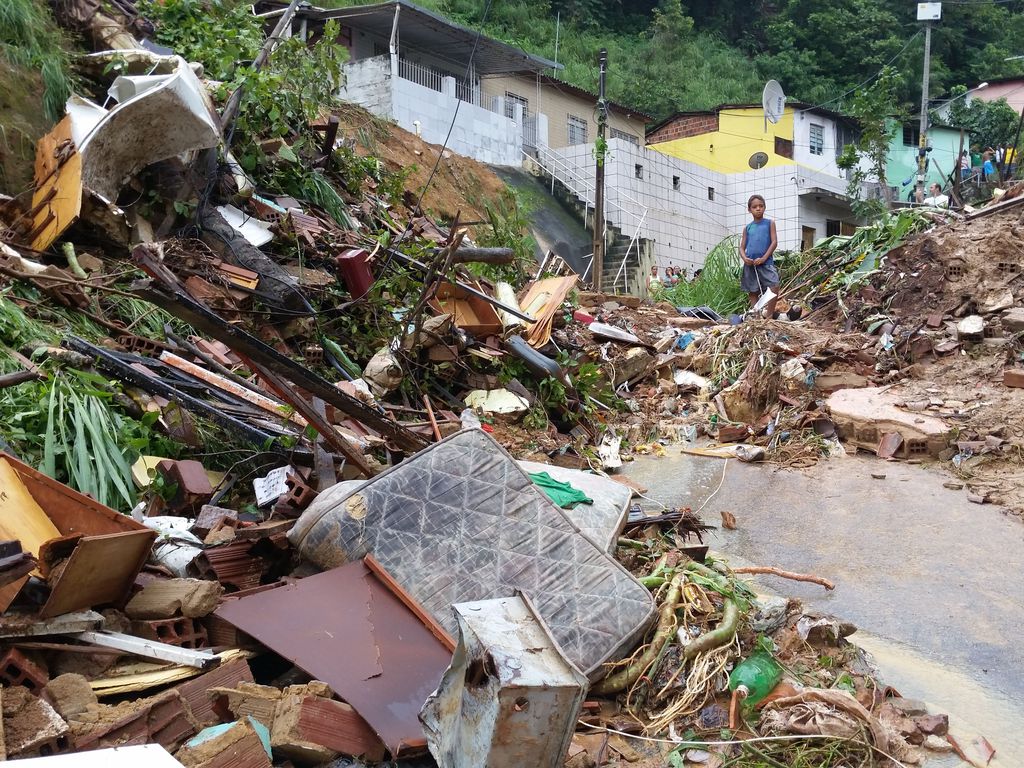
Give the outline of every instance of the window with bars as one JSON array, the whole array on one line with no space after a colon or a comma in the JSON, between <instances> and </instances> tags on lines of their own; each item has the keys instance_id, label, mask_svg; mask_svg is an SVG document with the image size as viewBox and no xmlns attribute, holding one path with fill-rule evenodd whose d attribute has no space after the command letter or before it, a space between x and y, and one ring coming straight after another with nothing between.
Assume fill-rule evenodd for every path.
<instances>
[{"instance_id":1,"label":"window with bars","mask_svg":"<svg viewBox=\"0 0 1024 768\"><path fill-rule=\"evenodd\" d=\"M903 142L904 146L910 146L915 147L919 146L920 140L920 131L919 126L911 125L903 125Z\"/></svg>"},{"instance_id":2,"label":"window with bars","mask_svg":"<svg viewBox=\"0 0 1024 768\"><path fill-rule=\"evenodd\" d=\"M529 100L513 92L505 91L505 116L514 120L515 112L515 105L519 103L522 107L522 111L524 120L529 117Z\"/></svg>"},{"instance_id":3,"label":"window with bars","mask_svg":"<svg viewBox=\"0 0 1024 768\"><path fill-rule=\"evenodd\" d=\"M809 146L811 155L823 156L824 144L824 126L822 125L811 123L809 127Z\"/></svg>"},{"instance_id":4,"label":"window with bars","mask_svg":"<svg viewBox=\"0 0 1024 768\"><path fill-rule=\"evenodd\" d=\"M610 138L615 139L621 139L626 141L635 146L639 146L639 141L638 137L632 134L615 128L610 128Z\"/></svg>"},{"instance_id":5,"label":"window with bars","mask_svg":"<svg viewBox=\"0 0 1024 768\"><path fill-rule=\"evenodd\" d=\"M586 120L573 115L568 115L567 136L568 144L572 145L587 144L588 124Z\"/></svg>"}]
</instances>

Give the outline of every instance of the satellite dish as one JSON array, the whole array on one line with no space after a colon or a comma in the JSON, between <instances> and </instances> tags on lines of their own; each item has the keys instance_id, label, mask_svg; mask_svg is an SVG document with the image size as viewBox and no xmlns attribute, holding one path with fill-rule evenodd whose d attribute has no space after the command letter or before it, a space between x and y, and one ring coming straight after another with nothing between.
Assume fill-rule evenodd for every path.
<instances>
[{"instance_id":1,"label":"satellite dish","mask_svg":"<svg viewBox=\"0 0 1024 768\"><path fill-rule=\"evenodd\" d=\"M762 104L764 112L765 120L774 124L779 122L784 114L786 100L786 96L780 84L775 80L769 80L764 87L762 99Z\"/></svg>"},{"instance_id":2,"label":"satellite dish","mask_svg":"<svg viewBox=\"0 0 1024 768\"><path fill-rule=\"evenodd\" d=\"M766 166L769 160L769 156L764 152L756 152L749 157L748 164L753 169L760 169Z\"/></svg>"}]
</instances>

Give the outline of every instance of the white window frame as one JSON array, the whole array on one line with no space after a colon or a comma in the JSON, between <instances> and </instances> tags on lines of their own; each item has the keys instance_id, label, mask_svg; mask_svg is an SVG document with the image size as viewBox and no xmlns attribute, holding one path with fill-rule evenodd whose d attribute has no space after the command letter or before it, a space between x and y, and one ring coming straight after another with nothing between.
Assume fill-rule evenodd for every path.
<instances>
[{"instance_id":1,"label":"white window frame","mask_svg":"<svg viewBox=\"0 0 1024 768\"><path fill-rule=\"evenodd\" d=\"M809 148L810 154L820 156L824 155L824 125L813 123L809 123Z\"/></svg>"},{"instance_id":2,"label":"white window frame","mask_svg":"<svg viewBox=\"0 0 1024 768\"><path fill-rule=\"evenodd\" d=\"M567 141L570 146L578 145L587 143L589 126L588 121L575 115L567 114ZM580 134L582 134L582 140L580 140Z\"/></svg>"},{"instance_id":3,"label":"white window frame","mask_svg":"<svg viewBox=\"0 0 1024 768\"><path fill-rule=\"evenodd\" d=\"M523 119L529 118L529 100L513 92L505 91L505 116L510 119L514 119L514 108L515 104L521 104L523 108Z\"/></svg>"}]
</instances>

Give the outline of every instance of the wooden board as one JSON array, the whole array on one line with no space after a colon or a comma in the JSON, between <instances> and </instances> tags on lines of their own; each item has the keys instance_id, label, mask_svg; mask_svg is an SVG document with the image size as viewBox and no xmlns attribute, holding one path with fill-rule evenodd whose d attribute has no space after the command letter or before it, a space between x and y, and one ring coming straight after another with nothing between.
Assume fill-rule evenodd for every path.
<instances>
[{"instance_id":1,"label":"wooden board","mask_svg":"<svg viewBox=\"0 0 1024 768\"><path fill-rule=\"evenodd\" d=\"M128 517L63 484L58 482L7 454L0 454L0 459L9 463L44 513L51 520L57 531L48 538L79 533L86 536L111 534L129 531L150 531L145 527ZM23 548L29 550L23 539Z\"/></svg>"},{"instance_id":2,"label":"wooden board","mask_svg":"<svg viewBox=\"0 0 1024 768\"><path fill-rule=\"evenodd\" d=\"M45 250L80 216L82 201L82 158L73 145L70 116L65 116L50 133L42 137L37 144L34 179L35 183L32 205L31 247L37 250ZM65 142L72 142L69 147Z\"/></svg>"},{"instance_id":3,"label":"wooden board","mask_svg":"<svg viewBox=\"0 0 1024 768\"><path fill-rule=\"evenodd\" d=\"M0 539L20 541L24 551L38 555L41 546L47 541L60 536L60 532L29 490L17 471L15 461L0 457Z\"/></svg>"},{"instance_id":4,"label":"wooden board","mask_svg":"<svg viewBox=\"0 0 1024 768\"><path fill-rule=\"evenodd\" d=\"M45 618L80 609L119 601L126 596L136 576L148 557L155 533L147 529L84 538L79 541L58 580L53 584L51 593L39 616Z\"/></svg>"}]
</instances>

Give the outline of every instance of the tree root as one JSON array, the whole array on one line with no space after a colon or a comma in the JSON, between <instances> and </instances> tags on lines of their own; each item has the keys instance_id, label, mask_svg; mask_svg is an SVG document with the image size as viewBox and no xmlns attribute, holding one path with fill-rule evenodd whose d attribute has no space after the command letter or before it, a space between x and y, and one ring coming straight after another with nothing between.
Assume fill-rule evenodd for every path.
<instances>
[{"instance_id":1,"label":"tree root","mask_svg":"<svg viewBox=\"0 0 1024 768\"><path fill-rule=\"evenodd\" d=\"M830 591L835 588L835 584L830 580L810 574L804 574L782 570L775 567L753 567L742 567L732 569L733 573L742 574L768 574L791 580L818 584Z\"/></svg>"},{"instance_id":2,"label":"tree root","mask_svg":"<svg viewBox=\"0 0 1024 768\"><path fill-rule=\"evenodd\" d=\"M680 573L673 577L661 608L657 630L651 642L643 653L624 668L592 686L590 692L596 695L609 695L621 692L633 684L658 657L662 649L674 633L676 626L675 610L681 595L684 574Z\"/></svg>"}]
</instances>

